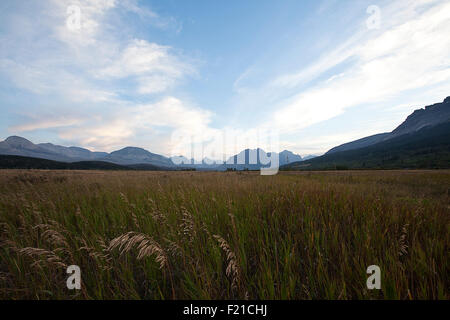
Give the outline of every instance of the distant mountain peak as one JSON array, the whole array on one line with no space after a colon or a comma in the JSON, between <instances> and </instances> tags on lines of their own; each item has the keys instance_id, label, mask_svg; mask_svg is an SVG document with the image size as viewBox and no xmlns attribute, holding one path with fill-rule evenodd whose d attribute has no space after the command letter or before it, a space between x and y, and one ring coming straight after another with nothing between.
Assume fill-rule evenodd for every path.
<instances>
[{"instance_id":1,"label":"distant mountain peak","mask_svg":"<svg viewBox=\"0 0 450 320\"><path fill-rule=\"evenodd\" d=\"M23 142L28 143L32 143L32 142L24 138L19 136L13 135L14 136L10 136L4 140L9 143Z\"/></svg>"},{"instance_id":2,"label":"distant mountain peak","mask_svg":"<svg viewBox=\"0 0 450 320\"><path fill-rule=\"evenodd\" d=\"M110 154L147 154L150 152L142 148L129 146L113 152Z\"/></svg>"},{"instance_id":3,"label":"distant mountain peak","mask_svg":"<svg viewBox=\"0 0 450 320\"><path fill-rule=\"evenodd\" d=\"M285 150L279 153L279 161L280 165L283 165L288 164L294 162L301 161L303 160L301 156L292 152L293 151Z\"/></svg>"},{"instance_id":4,"label":"distant mountain peak","mask_svg":"<svg viewBox=\"0 0 450 320\"><path fill-rule=\"evenodd\" d=\"M298 155L291 151L287 150L284 150L278 154L282 155L286 154L289 155L293 155L301 157L299 156L301 155Z\"/></svg>"},{"instance_id":5,"label":"distant mountain peak","mask_svg":"<svg viewBox=\"0 0 450 320\"><path fill-rule=\"evenodd\" d=\"M412 132L415 132L427 126L433 126L446 121L450 119L450 104L448 103L450 100L448 96L442 103L438 103L431 105L427 106L424 108L418 109L408 116L405 121L392 131L392 134L396 136Z\"/></svg>"},{"instance_id":6,"label":"distant mountain peak","mask_svg":"<svg viewBox=\"0 0 450 320\"><path fill-rule=\"evenodd\" d=\"M160 166L164 166L168 167L173 166L173 162L168 158L164 156L157 154L152 153L142 148L129 146L112 152L104 158L112 162L120 164L152 164Z\"/></svg>"},{"instance_id":7,"label":"distant mountain peak","mask_svg":"<svg viewBox=\"0 0 450 320\"><path fill-rule=\"evenodd\" d=\"M6 139L5 140L6 143L12 147L16 148L33 147L34 145L32 142L22 137L18 136L11 136Z\"/></svg>"}]
</instances>

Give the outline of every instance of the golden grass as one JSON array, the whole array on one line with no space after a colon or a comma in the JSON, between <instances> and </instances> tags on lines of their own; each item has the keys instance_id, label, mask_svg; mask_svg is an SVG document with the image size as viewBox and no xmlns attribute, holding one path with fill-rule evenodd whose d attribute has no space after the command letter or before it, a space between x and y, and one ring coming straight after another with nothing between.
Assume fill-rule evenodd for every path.
<instances>
[{"instance_id":1,"label":"golden grass","mask_svg":"<svg viewBox=\"0 0 450 320\"><path fill-rule=\"evenodd\" d=\"M284 172L275 176L261 176L254 172L133 172L0 170L0 298L5 299L448 299L450 190L450 171L357 171L335 172ZM82 292L67 290L65 283L67 265L79 265L82 273ZM366 267L374 264L380 266L382 273L382 290L366 290Z\"/></svg>"}]
</instances>

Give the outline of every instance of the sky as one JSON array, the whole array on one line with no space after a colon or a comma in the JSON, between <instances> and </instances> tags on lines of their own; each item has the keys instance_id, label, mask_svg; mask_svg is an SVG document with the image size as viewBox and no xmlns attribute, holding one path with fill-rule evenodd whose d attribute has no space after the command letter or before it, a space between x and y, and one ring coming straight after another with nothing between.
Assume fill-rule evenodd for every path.
<instances>
[{"instance_id":1,"label":"sky","mask_svg":"<svg viewBox=\"0 0 450 320\"><path fill-rule=\"evenodd\" d=\"M244 1L182 0L147 1L127 0L1 0L0 8L0 140L15 134L37 143L48 142L68 146L75 145L98 151L112 151L128 146L137 146L162 155L187 155L194 145L202 145L203 154L215 159L248 148L262 147L269 151L289 150L302 155L323 153L337 145L373 134L391 131L416 109L441 101L450 94L450 0L350 1L248 0Z\"/></svg>"}]
</instances>

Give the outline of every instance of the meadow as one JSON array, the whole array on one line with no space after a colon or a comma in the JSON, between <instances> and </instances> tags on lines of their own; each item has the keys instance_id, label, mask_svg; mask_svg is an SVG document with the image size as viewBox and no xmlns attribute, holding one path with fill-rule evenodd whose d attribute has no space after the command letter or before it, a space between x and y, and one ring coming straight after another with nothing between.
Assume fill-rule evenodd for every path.
<instances>
[{"instance_id":1,"label":"meadow","mask_svg":"<svg viewBox=\"0 0 450 320\"><path fill-rule=\"evenodd\" d=\"M0 170L0 299L449 299L449 271L450 170L382 171L283 172L275 176L260 176L258 172L173 172ZM82 290L69 290L66 286L66 267L77 264L81 270ZM368 290L366 286L366 268L377 264L381 270L381 290Z\"/></svg>"}]
</instances>

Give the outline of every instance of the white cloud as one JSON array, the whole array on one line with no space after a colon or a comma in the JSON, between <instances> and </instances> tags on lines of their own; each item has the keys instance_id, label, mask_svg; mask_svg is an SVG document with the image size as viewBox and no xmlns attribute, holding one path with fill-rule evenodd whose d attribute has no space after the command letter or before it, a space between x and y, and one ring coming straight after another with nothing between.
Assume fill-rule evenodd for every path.
<instances>
[{"instance_id":1,"label":"white cloud","mask_svg":"<svg viewBox=\"0 0 450 320\"><path fill-rule=\"evenodd\" d=\"M40 96L46 95L50 96L54 99L58 97L64 99L65 102L86 103L112 102L117 101L117 96L115 92L109 88L104 88L79 75L67 71L67 70L55 67L49 61L45 60L25 62L25 61L19 63L9 59L0 59L0 67L4 75L17 87L23 89Z\"/></svg>"},{"instance_id":2,"label":"white cloud","mask_svg":"<svg viewBox=\"0 0 450 320\"><path fill-rule=\"evenodd\" d=\"M126 23L121 20L122 10L127 10L145 19L162 21L162 18L149 9L137 5L136 1L96 0L50 0L45 2L40 2L35 9L28 12L19 12L4 21L6 32L1 35L3 45L0 54L0 75L4 75L18 87L29 91L37 95L60 96L65 103L87 101L94 103L120 101L118 94L124 93L121 83L115 81L126 78L129 82L125 94L155 94L162 93L173 87L187 75L195 72L194 67L189 64L186 59L178 56L173 48L144 40L134 38L131 30L124 31ZM79 6L81 15L79 30L69 29L65 23L69 16L66 9L70 6Z\"/></svg>"},{"instance_id":3,"label":"white cloud","mask_svg":"<svg viewBox=\"0 0 450 320\"><path fill-rule=\"evenodd\" d=\"M155 103L130 106L115 111L108 114L96 115L93 119L86 117L84 122L58 129L59 135L64 140L77 142L86 147L96 150L104 150L109 151L130 145L136 145L136 141L140 141L139 145L155 152L155 145L158 152L170 154L170 144L163 145L158 143L157 139L170 142L172 132L176 129L194 134L210 130L209 125L212 116L211 112L191 106L174 97L169 96ZM38 126L44 126L48 120L43 119L34 123Z\"/></svg>"},{"instance_id":4,"label":"white cloud","mask_svg":"<svg viewBox=\"0 0 450 320\"><path fill-rule=\"evenodd\" d=\"M152 94L156 93L163 92L168 89L174 85L176 81L174 78L161 75L149 75L147 76L143 76L138 78L138 93L143 94Z\"/></svg>"},{"instance_id":5,"label":"white cloud","mask_svg":"<svg viewBox=\"0 0 450 320\"><path fill-rule=\"evenodd\" d=\"M107 67L99 71L99 76L123 78L134 75L143 75L149 73L163 73L173 77L178 77L190 68L179 61L169 53L170 48L166 46L162 46L155 43L150 43L144 40L135 39L124 49L119 58L113 62Z\"/></svg>"},{"instance_id":6,"label":"white cloud","mask_svg":"<svg viewBox=\"0 0 450 320\"><path fill-rule=\"evenodd\" d=\"M183 129L187 131L192 132L205 129L211 120L212 112L192 107L187 105L177 98L172 97L168 97L155 104L148 104L135 107L134 111L141 122L142 125L162 126L166 126L174 128Z\"/></svg>"},{"instance_id":7,"label":"white cloud","mask_svg":"<svg viewBox=\"0 0 450 320\"><path fill-rule=\"evenodd\" d=\"M315 64L298 73L282 76L271 82L271 86L292 88L299 84L302 80L311 78L320 74L350 57L356 62L350 67L340 71L340 74L320 83L282 101L274 113L270 123L285 132L292 132L332 118L343 113L346 109L364 104L383 101L388 102L392 97L416 89L423 90L431 86L436 86L450 81L450 31L450 2L438 2L433 6L411 13L408 8L402 8L410 13L394 23L390 17L383 14L384 20L390 21L390 26L378 33L365 32L364 37L358 36L358 42L353 39L327 57L320 60ZM433 3L429 1L416 1L416 10L420 5ZM383 13L389 12L391 8L387 8ZM401 2L406 6L411 3Z\"/></svg>"},{"instance_id":8,"label":"white cloud","mask_svg":"<svg viewBox=\"0 0 450 320\"><path fill-rule=\"evenodd\" d=\"M188 64L183 62L171 52L172 48L143 40L135 39L123 50L117 58L104 68L97 72L97 77L102 78L136 78L138 85L138 92L142 94L148 94L162 92L174 85L176 81L182 79L185 75L194 73L193 67Z\"/></svg>"}]
</instances>

